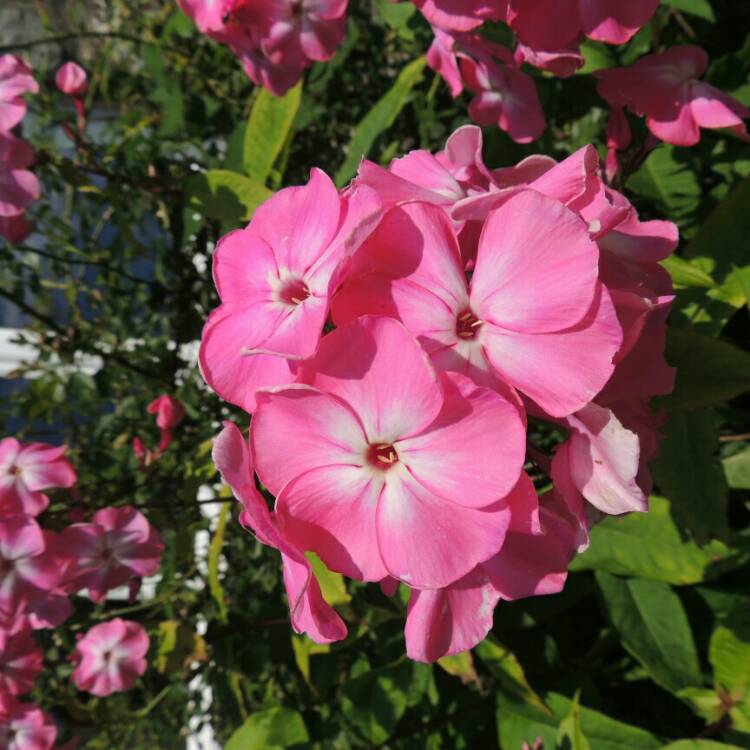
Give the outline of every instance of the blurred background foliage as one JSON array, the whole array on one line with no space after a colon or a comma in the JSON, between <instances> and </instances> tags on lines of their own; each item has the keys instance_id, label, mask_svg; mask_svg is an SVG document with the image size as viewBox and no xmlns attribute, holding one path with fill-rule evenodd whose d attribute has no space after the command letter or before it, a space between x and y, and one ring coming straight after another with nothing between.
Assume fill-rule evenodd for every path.
<instances>
[{"instance_id":1,"label":"blurred background foliage","mask_svg":"<svg viewBox=\"0 0 750 750\"><path fill-rule=\"evenodd\" d=\"M110 600L96 607L81 597L67 626L44 634L48 668L32 696L59 719L63 738L82 736L91 750L178 750L202 734L229 750L272 748L519 748L541 736L546 750L709 750L750 747L750 318L750 153L746 144L724 134L705 130L699 146L689 149L660 145L623 186L644 218L669 218L679 225L683 239L678 255L665 263L677 287L667 358L679 368L676 392L662 404L671 413L655 469L656 491L650 514L608 519L594 530L591 549L577 559L563 594L499 605L492 636L475 650L428 667L404 658L404 600L321 571L326 595L351 625L347 641L321 647L291 632L276 552L261 546L236 523L237 509L219 483L210 458L211 439L231 411L204 387L194 361L202 323L217 301L210 275L210 255L221 234L246 222L257 204L281 186L305 182L312 166L324 168L342 186L355 173L361 153L383 163L413 148L439 149L454 127L467 122L465 97L454 101L422 57L430 41L429 28L410 4L357 0L351 2L348 38L331 64L317 64L283 100L253 88L228 50L201 36L169 0L115 0L104 3L40 3L33 5L35 32L6 40L3 48L34 60L42 92L33 98L23 134L36 146L44 195L33 213L39 231L22 246L0 250L0 298L35 356L6 379L0 409L6 434L67 443L80 479L74 491L58 493L41 521L51 529L67 524L72 506L88 515L103 505L134 503L162 532L168 545L157 587L134 603ZM533 152L562 157L588 142L603 147L606 112L590 73L599 67L626 64L662 44L700 43L713 59L706 79L750 105L750 8L745 0L670 0L632 41L621 48L585 43L586 68L568 81L535 74L549 126L540 142L521 147L497 129L485 129L485 160L491 168L512 164ZM102 700L82 698L68 681L75 633L117 612L144 623L152 638L149 670L134 691ZM162 391L179 396L189 413L167 454L140 472L130 446L135 435L154 445L159 437L144 407ZM55 69L72 56L90 70L89 128L73 143L59 125L76 121L73 109L52 84ZM641 130L632 149L635 154L646 137Z\"/></svg>"}]
</instances>

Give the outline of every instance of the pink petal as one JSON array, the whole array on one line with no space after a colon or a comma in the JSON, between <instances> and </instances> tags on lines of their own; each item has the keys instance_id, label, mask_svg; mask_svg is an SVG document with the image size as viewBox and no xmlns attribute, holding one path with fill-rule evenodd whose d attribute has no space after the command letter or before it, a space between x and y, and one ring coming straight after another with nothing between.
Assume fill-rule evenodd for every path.
<instances>
[{"instance_id":1,"label":"pink petal","mask_svg":"<svg viewBox=\"0 0 750 750\"><path fill-rule=\"evenodd\" d=\"M475 386L469 379L454 373L441 375L445 396L443 408L435 421L419 435L398 442L394 445L401 461L407 466L412 476L428 491L467 508L481 508L501 499L515 486L523 465L525 454L525 428L515 407L492 390Z\"/></svg>"},{"instance_id":2,"label":"pink petal","mask_svg":"<svg viewBox=\"0 0 750 750\"><path fill-rule=\"evenodd\" d=\"M484 639L492 627L494 609L500 597L481 570L477 568L449 587L435 590L412 590L408 611L405 631L407 654L411 659L429 663L447 655L452 655L472 648Z\"/></svg>"},{"instance_id":3,"label":"pink petal","mask_svg":"<svg viewBox=\"0 0 750 750\"><path fill-rule=\"evenodd\" d=\"M287 483L312 469L323 467L363 465L368 447L367 439L358 418L347 405L334 396L305 385L293 385L259 392L257 410L254 417L251 438L256 469L263 483L276 496Z\"/></svg>"},{"instance_id":4,"label":"pink petal","mask_svg":"<svg viewBox=\"0 0 750 750\"><path fill-rule=\"evenodd\" d=\"M309 562L303 557L296 559L282 553L282 560L284 579L289 601L297 603L292 610L291 619L294 630L298 633L306 633L313 641L323 644L341 640L347 636L347 627L332 607L325 602L321 592L319 583L312 572Z\"/></svg>"},{"instance_id":5,"label":"pink petal","mask_svg":"<svg viewBox=\"0 0 750 750\"><path fill-rule=\"evenodd\" d=\"M581 21L583 30L587 37L595 40L612 44L625 44L645 25L654 13L659 4L659 0L629 0L625 4L619 0L583 0L580 4Z\"/></svg>"},{"instance_id":6,"label":"pink petal","mask_svg":"<svg viewBox=\"0 0 750 750\"><path fill-rule=\"evenodd\" d=\"M590 311L579 324L563 331L544 334L530 334L507 331L492 325L482 326L481 340L493 367L505 380L539 404L549 414L562 417L584 407L601 390L615 368L612 361L622 341L622 332L609 296L604 288L600 287Z\"/></svg>"},{"instance_id":7,"label":"pink petal","mask_svg":"<svg viewBox=\"0 0 750 750\"><path fill-rule=\"evenodd\" d=\"M298 548L315 552L329 568L357 580L378 581L388 575L379 551L375 533L377 508L384 481L376 472L360 466L344 465L330 465L316 468L297 476L285 485L277 499L277 512L283 520L284 532L288 540Z\"/></svg>"},{"instance_id":8,"label":"pink petal","mask_svg":"<svg viewBox=\"0 0 750 750\"><path fill-rule=\"evenodd\" d=\"M286 188L278 192L257 209L248 228L250 233L265 240L272 249L279 267L292 272L303 273L315 263L328 247L335 234L340 222L341 200L333 183L325 173L318 169L312 169L309 182L305 186Z\"/></svg>"},{"instance_id":9,"label":"pink petal","mask_svg":"<svg viewBox=\"0 0 750 750\"><path fill-rule=\"evenodd\" d=\"M376 521L378 546L388 573L411 586L418 588L441 588L455 582L473 569L475 565L495 554L502 545L511 517L510 509L504 501L481 509L469 508L455 504L423 487L404 469L399 467L390 470L378 508Z\"/></svg>"},{"instance_id":10,"label":"pink petal","mask_svg":"<svg viewBox=\"0 0 750 750\"><path fill-rule=\"evenodd\" d=\"M397 321L387 318L365 316L334 331L323 338L316 356L300 366L300 380L336 396L348 404L360 419L368 439L373 443L390 442L416 433L432 422L439 412L443 401L434 369L416 339Z\"/></svg>"},{"instance_id":11,"label":"pink petal","mask_svg":"<svg viewBox=\"0 0 750 750\"><path fill-rule=\"evenodd\" d=\"M639 456L640 446L638 436L625 428L610 410L592 403L566 420L571 429L568 455L571 478L576 487L589 502L604 513L613 514L647 510L647 500L636 481L639 469Z\"/></svg>"},{"instance_id":12,"label":"pink petal","mask_svg":"<svg viewBox=\"0 0 750 750\"><path fill-rule=\"evenodd\" d=\"M241 407L251 414L256 409L256 391L262 388L277 386L294 380L289 361L281 356L259 354L245 355L240 353L248 341L245 323L255 326L260 319L250 310L221 306L212 312L203 330L199 359L201 373L208 384L223 399Z\"/></svg>"},{"instance_id":13,"label":"pink petal","mask_svg":"<svg viewBox=\"0 0 750 750\"><path fill-rule=\"evenodd\" d=\"M218 291L223 302L233 302L245 306L252 302L265 300L270 301L270 290L269 279L278 278L279 272L277 263L272 249L266 241L245 229L231 232L223 237L218 243L213 258L213 277Z\"/></svg>"},{"instance_id":14,"label":"pink petal","mask_svg":"<svg viewBox=\"0 0 750 750\"><path fill-rule=\"evenodd\" d=\"M557 331L577 324L589 310L598 276L598 247L590 239L585 225L578 216L558 202L533 191L527 190L515 195L487 218L480 240L476 266L472 280L471 307L479 318L507 330L537 333Z\"/></svg>"}]
</instances>

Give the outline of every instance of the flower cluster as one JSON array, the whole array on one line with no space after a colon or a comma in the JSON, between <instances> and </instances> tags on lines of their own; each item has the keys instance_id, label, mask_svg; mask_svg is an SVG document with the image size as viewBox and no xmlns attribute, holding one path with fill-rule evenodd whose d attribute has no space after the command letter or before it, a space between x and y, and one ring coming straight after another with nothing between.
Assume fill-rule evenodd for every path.
<instances>
[{"instance_id":1,"label":"flower cluster","mask_svg":"<svg viewBox=\"0 0 750 750\"><path fill-rule=\"evenodd\" d=\"M200 31L228 46L239 59L246 73L253 82L266 88L275 94L282 95L299 80L304 70L314 62L331 60L346 32L346 10L348 0L178 0L182 9L194 22Z\"/></svg>"},{"instance_id":2,"label":"flower cluster","mask_svg":"<svg viewBox=\"0 0 750 750\"><path fill-rule=\"evenodd\" d=\"M105 508L96 512L91 522L76 522L57 532L41 528L37 517L50 505L45 490L72 487L76 481L76 473L64 454L66 449L40 443L22 444L12 437L0 441L0 738L7 738L7 746L19 750L50 750L56 738L55 725L45 713L32 704L21 702L18 697L30 692L43 668L43 655L32 634L37 630L60 627L74 611L69 596L85 589L92 600L100 602L111 589L128 584L133 592L142 577L156 573L164 547L158 533L140 512L131 507ZM145 670L149 639L141 625L116 619L91 628L77 643L72 681L81 690L100 696L130 688Z\"/></svg>"},{"instance_id":3,"label":"flower cluster","mask_svg":"<svg viewBox=\"0 0 750 750\"><path fill-rule=\"evenodd\" d=\"M156 416L156 425L160 432L160 438L157 448L153 450L146 448L139 436L133 438L132 448L140 468L144 469L160 458L172 442L174 428L181 423L185 416L185 408L179 400L168 394L163 394L151 402L147 407L146 412Z\"/></svg>"},{"instance_id":4,"label":"flower cluster","mask_svg":"<svg viewBox=\"0 0 750 750\"><path fill-rule=\"evenodd\" d=\"M0 235L14 243L20 243L31 233L32 227L24 212L40 196L40 184L35 175L28 169L35 160L34 150L13 132L26 115L27 105L23 95L38 92L38 85L32 74L31 68L19 58L13 55L0 55Z\"/></svg>"},{"instance_id":5,"label":"flower cluster","mask_svg":"<svg viewBox=\"0 0 750 750\"><path fill-rule=\"evenodd\" d=\"M647 463L657 453L659 417L649 410L649 398L672 391L673 371L664 360L665 321L672 299L671 280L659 263L677 247L677 228L666 221L641 221L625 197L602 182L596 150L589 145L559 163L546 156L531 156L514 166L491 170L483 163L481 130L469 125L455 131L439 154L414 150L385 169L364 160L355 181L339 193L325 173L314 169L307 186L284 188L257 209L249 226L225 236L216 248L213 271L221 302L205 324L199 359L204 378L221 397L253 415L249 443L230 422L215 441L214 462L243 505L240 521L280 554L294 629L324 643L345 637L346 626L322 597L305 552L315 552L330 569L359 581L377 582L390 593L399 582L411 589L406 626L407 654L428 662L473 646L490 630L497 602L560 591L572 556L587 545L590 525L603 515L646 510L651 481ZM540 429L566 434L551 457L527 442L529 420ZM553 489L539 496L525 469L530 463L553 481ZM256 487L256 476L276 500L272 513Z\"/></svg>"},{"instance_id":6,"label":"flower cluster","mask_svg":"<svg viewBox=\"0 0 750 750\"><path fill-rule=\"evenodd\" d=\"M520 144L539 138L546 124L533 79L521 71L523 62L563 78L571 75L585 63L579 46L585 38L610 44L625 44L653 16L659 0L633 0L616 4L607 0L498 0L456 3L452 0L412 0L432 26L435 38L427 54L428 64L445 79L454 98L466 87L475 94L468 111L479 124L496 124ZM613 108L608 134L610 151L608 173L616 172L616 152L629 146L630 130L622 108L647 117L647 126L658 139L678 145L693 145L699 141L699 128L730 128L739 136L746 136L743 119L750 116L750 111L731 97L698 80L708 66L707 54L697 46L684 46L644 57L630 67L598 71L599 93ZM487 20L506 22L517 39L514 52L478 33L478 29Z\"/></svg>"}]
</instances>

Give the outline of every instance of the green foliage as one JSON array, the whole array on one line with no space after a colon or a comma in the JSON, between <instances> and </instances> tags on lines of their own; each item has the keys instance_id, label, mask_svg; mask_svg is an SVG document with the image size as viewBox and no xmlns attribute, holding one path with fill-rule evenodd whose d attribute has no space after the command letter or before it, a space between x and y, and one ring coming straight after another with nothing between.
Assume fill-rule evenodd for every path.
<instances>
[{"instance_id":1,"label":"green foliage","mask_svg":"<svg viewBox=\"0 0 750 750\"><path fill-rule=\"evenodd\" d=\"M302 83L295 86L282 97L275 97L264 89L260 90L253 105L244 135L243 148L243 166L247 173L259 183L265 183L277 158L292 134L292 127L301 101Z\"/></svg>"},{"instance_id":2,"label":"green foliage","mask_svg":"<svg viewBox=\"0 0 750 750\"><path fill-rule=\"evenodd\" d=\"M291 747L309 741L309 736L302 717L298 712L281 707L274 707L254 714L233 734L225 746L225 750L275 750Z\"/></svg>"}]
</instances>

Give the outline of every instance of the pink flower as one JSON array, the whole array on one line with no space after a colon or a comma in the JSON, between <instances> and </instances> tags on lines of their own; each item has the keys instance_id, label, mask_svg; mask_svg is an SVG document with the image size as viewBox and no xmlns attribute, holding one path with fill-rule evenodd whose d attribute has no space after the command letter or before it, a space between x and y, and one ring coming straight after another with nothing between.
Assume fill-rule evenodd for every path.
<instances>
[{"instance_id":1,"label":"pink flower","mask_svg":"<svg viewBox=\"0 0 750 750\"><path fill-rule=\"evenodd\" d=\"M471 283L467 281L453 227L442 210L422 204L405 205L391 210L353 259L351 274L334 301L334 318L338 324L370 312L399 318L421 343L439 369L461 372L484 384L501 389L506 382L538 403L547 413L562 417L584 407L606 383L614 368L612 361L623 338L609 294L598 280L599 252L580 217L557 201L527 189L513 195L484 221Z\"/></svg>"},{"instance_id":2,"label":"pink flower","mask_svg":"<svg viewBox=\"0 0 750 750\"><path fill-rule=\"evenodd\" d=\"M20 703L14 696L0 692L0 746L5 750L52 750L57 734L56 728L52 719L35 705L27 703Z\"/></svg>"},{"instance_id":3,"label":"pink flower","mask_svg":"<svg viewBox=\"0 0 750 750\"><path fill-rule=\"evenodd\" d=\"M185 417L185 409L183 405L179 400L168 394L163 394L154 400L148 405L146 410L148 414L156 415L156 421L157 427L161 430L170 430L177 426Z\"/></svg>"},{"instance_id":4,"label":"pink flower","mask_svg":"<svg viewBox=\"0 0 750 750\"><path fill-rule=\"evenodd\" d=\"M251 412L255 409L255 391L259 388L292 382L292 363L314 354L329 310L330 287L341 262L380 215L380 204L373 192L364 186L340 196L330 179L320 170L315 169L307 186L282 189L257 209L250 225L245 229L230 233L221 240L214 255L214 279L223 304L210 315L203 332L199 360L204 379L221 397Z\"/></svg>"},{"instance_id":5,"label":"pink flower","mask_svg":"<svg viewBox=\"0 0 750 750\"><path fill-rule=\"evenodd\" d=\"M416 587L440 588L457 580L500 549L511 519L506 497L518 480L524 456L524 425L515 406L494 392L474 385L464 377L437 373L416 340L400 323L386 318L363 317L325 336L315 357L301 365L300 377L304 384L259 391L251 438L258 473L264 485L277 496L277 512L282 517L287 538L298 547L316 552L330 568L360 580L379 581L389 575Z\"/></svg>"},{"instance_id":6,"label":"pink flower","mask_svg":"<svg viewBox=\"0 0 750 750\"><path fill-rule=\"evenodd\" d=\"M414 4L418 7L430 24L443 30L463 32L471 30L479 26L486 20L505 21L507 10L508 0L414 0Z\"/></svg>"},{"instance_id":7,"label":"pink flower","mask_svg":"<svg viewBox=\"0 0 750 750\"><path fill-rule=\"evenodd\" d=\"M540 508L531 480L523 473L521 479L508 499L512 512L512 521L501 550L458 581L443 589L431 590L411 590L405 632L408 656L415 660L428 662L472 648L486 637L493 624L493 611L499 601L556 593L562 590L566 579L568 564L578 548L581 531L579 517L556 492L543 496Z\"/></svg>"},{"instance_id":8,"label":"pink flower","mask_svg":"<svg viewBox=\"0 0 750 750\"><path fill-rule=\"evenodd\" d=\"M481 125L497 125L515 141L521 143L527 143L538 138L547 126L533 79L512 65L502 65L489 60L477 61L464 56L460 62L463 78L467 87L476 94L469 106L469 115Z\"/></svg>"},{"instance_id":9,"label":"pink flower","mask_svg":"<svg viewBox=\"0 0 750 750\"><path fill-rule=\"evenodd\" d=\"M4 237L11 243L17 245L21 244L33 231L33 226L22 213L21 215L9 217L0 217L0 236Z\"/></svg>"},{"instance_id":10,"label":"pink flower","mask_svg":"<svg viewBox=\"0 0 750 750\"><path fill-rule=\"evenodd\" d=\"M19 58L13 55L7 54L0 56L0 132L7 132L21 122L27 111L27 105L22 96L27 93L37 93L39 89L38 85L33 77L31 68Z\"/></svg>"},{"instance_id":11,"label":"pink flower","mask_svg":"<svg viewBox=\"0 0 750 750\"><path fill-rule=\"evenodd\" d=\"M599 41L615 44L624 44L646 23L656 10L659 0L629 0L625 2L618 0L509 0L508 23L523 43L537 50L550 52L567 48L578 43L584 36Z\"/></svg>"},{"instance_id":12,"label":"pink flower","mask_svg":"<svg viewBox=\"0 0 750 750\"><path fill-rule=\"evenodd\" d=\"M628 68L614 68L596 72L599 81L598 90L601 96L613 106L626 106L637 115L645 115L648 128L660 140L677 145L690 146L700 141L700 128L728 128L741 137L746 138L747 132L743 120L750 117L750 110L731 97L712 86L698 80L708 67L708 55L698 46L677 46L660 53L645 56Z\"/></svg>"},{"instance_id":13,"label":"pink flower","mask_svg":"<svg viewBox=\"0 0 750 750\"><path fill-rule=\"evenodd\" d=\"M49 499L41 490L62 487L71 487L76 481L76 473L64 455L66 450L65 446L53 446L42 443L22 444L14 438L5 438L0 443L0 511L4 514L20 513L35 516L42 512L49 504Z\"/></svg>"},{"instance_id":14,"label":"pink flower","mask_svg":"<svg viewBox=\"0 0 750 750\"><path fill-rule=\"evenodd\" d=\"M237 3L237 0L177 0L180 6L185 14L190 17L202 33L219 32L223 30L226 17Z\"/></svg>"},{"instance_id":15,"label":"pink flower","mask_svg":"<svg viewBox=\"0 0 750 750\"><path fill-rule=\"evenodd\" d=\"M263 51L260 30L257 26L246 27L237 22L228 22L221 32L211 33L214 38L227 45L238 58L245 72L254 83L264 87L277 96L282 96L299 81L308 63L305 59L287 60L282 63L272 63Z\"/></svg>"},{"instance_id":16,"label":"pink flower","mask_svg":"<svg viewBox=\"0 0 750 750\"><path fill-rule=\"evenodd\" d=\"M278 550L281 554L283 573L290 609L292 625L296 633L305 633L317 643L327 643L340 640L346 637L346 627L334 609L324 601L318 582L306 557L301 549L287 539L281 522L275 513L270 513L265 501L256 488L251 451L236 425L225 421L224 428L214 441L213 459L225 482L230 485L236 498L242 503L244 509L240 517L242 524L253 531L261 542Z\"/></svg>"},{"instance_id":17,"label":"pink flower","mask_svg":"<svg viewBox=\"0 0 750 750\"><path fill-rule=\"evenodd\" d=\"M0 132L0 217L10 218L20 216L29 205L39 198L40 192L39 182L35 175L26 169L34 162L35 156L33 149L26 143L12 135Z\"/></svg>"},{"instance_id":18,"label":"pink flower","mask_svg":"<svg viewBox=\"0 0 750 750\"><path fill-rule=\"evenodd\" d=\"M53 539L49 532L45 533L31 517L20 515L0 517L0 613L15 613L21 603L32 601L57 587L61 576L60 565L51 548Z\"/></svg>"},{"instance_id":19,"label":"pink flower","mask_svg":"<svg viewBox=\"0 0 750 750\"><path fill-rule=\"evenodd\" d=\"M564 48L556 50L539 50L519 42L516 48L515 55L518 64L525 62L539 69L548 71L559 77L566 78L571 76L585 63L577 43Z\"/></svg>"},{"instance_id":20,"label":"pink flower","mask_svg":"<svg viewBox=\"0 0 750 750\"><path fill-rule=\"evenodd\" d=\"M256 0L238 9L237 18L247 24L255 23L260 30L263 51L273 63L292 64L298 61L326 61L333 57L346 32L346 10L348 0Z\"/></svg>"},{"instance_id":21,"label":"pink flower","mask_svg":"<svg viewBox=\"0 0 750 750\"><path fill-rule=\"evenodd\" d=\"M88 87L87 75L85 70L81 66L74 62L67 62L60 67L56 73L55 80L57 88L63 93L72 97L81 97L86 91Z\"/></svg>"},{"instance_id":22,"label":"pink flower","mask_svg":"<svg viewBox=\"0 0 750 750\"><path fill-rule=\"evenodd\" d=\"M139 677L144 674L147 666L146 655L149 648L149 638L143 627L137 623L117 618L92 627L77 644L76 649L79 661L72 675L72 679L77 688L100 697L106 696L132 688Z\"/></svg>"},{"instance_id":23,"label":"pink flower","mask_svg":"<svg viewBox=\"0 0 750 750\"><path fill-rule=\"evenodd\" d=\"M109 590L129 582L131 578L153 575L157 572L164 546L159 533L150 525L145 516L133 507L127 506L118 508L106 508L96 512L92 523L74 524L68 527L62 532L60 541L62 553L70 560L65 577L65 587L72 591L86 588L94 601L102 601Z\"/></svg>"},{"instance_id":24,"label":"pink flower","mask_svg":"<svg viewBox=\"0 0 750 750\"><path fill-rule=\"evenodd\" d=\"M36 645L29 629L12 634L0 629L0 695L4 692L14 695L19 695L27 693L33 688L36 679L43 669L43 654Z\"/></svg>"}]
</instances>

